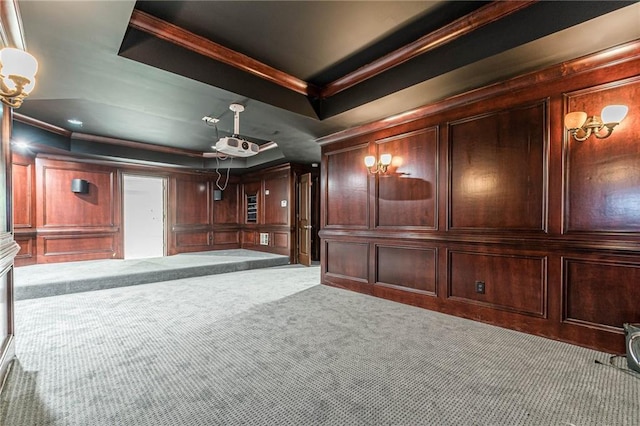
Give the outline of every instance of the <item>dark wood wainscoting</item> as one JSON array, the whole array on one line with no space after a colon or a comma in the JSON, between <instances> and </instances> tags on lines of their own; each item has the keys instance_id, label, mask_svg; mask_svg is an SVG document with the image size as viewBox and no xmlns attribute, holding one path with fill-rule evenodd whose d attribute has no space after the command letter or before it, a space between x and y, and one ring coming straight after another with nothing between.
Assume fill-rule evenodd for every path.
<instances>
[{"instance_id":1,"label":"dark wood wainscoting","mask_svg":"<svg viewBox=\"0 0 640 426\"><path fill-rule=\"evenodd\" d=\"M623 322L640 322L640 118L640 56L604 61L606 54L596 55L471 92L421 110L428 113L388 126L370 124L350 138L324 138L322 180L322 283L610 352L624 353ZM564 128L563 117L569 111L583 111L596 116L608 103L629 105L629 115L606 140L592 137L582 143L574 140ZM370 174L364 166L363 157L390 153L395 157L386 174ZM597 60L602 66L585 71L579 64Z\"/></svg>"},{"instance_id":2,"label":"dark wood wainscoting","mask_svg":"<svg viewBox=\"0 0 640 426\"><path fill-rule=\"evenodd\" d=\"M118 257L121 245L119 185L116 168L92 164L36 158L36 191L37 263L100 259ZM84 193L72 192L71 185L73 179L81 179L88 182L88 191Z\"/></svg>"}]
</instances>

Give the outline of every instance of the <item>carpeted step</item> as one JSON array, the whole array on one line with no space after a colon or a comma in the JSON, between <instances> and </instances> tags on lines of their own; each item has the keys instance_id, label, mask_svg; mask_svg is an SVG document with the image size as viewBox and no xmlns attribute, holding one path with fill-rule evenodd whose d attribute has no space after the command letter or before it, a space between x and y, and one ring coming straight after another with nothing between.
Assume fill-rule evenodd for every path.
<instances>
[{"instance_id":1,"label":"carpeted step","mask_svg":"<svg viewBox=\"0 0 640 426\"><path fill-rule=\"evenodd\" d=\"M28 266L15 269L14 300L25 300L59 295L158 282L187 278L287 265L289 261L289 257L245 250L227 250L217 255L210 252L186 254L160 258L132 260L104 260Z\"/></svg>"}]
</instances>

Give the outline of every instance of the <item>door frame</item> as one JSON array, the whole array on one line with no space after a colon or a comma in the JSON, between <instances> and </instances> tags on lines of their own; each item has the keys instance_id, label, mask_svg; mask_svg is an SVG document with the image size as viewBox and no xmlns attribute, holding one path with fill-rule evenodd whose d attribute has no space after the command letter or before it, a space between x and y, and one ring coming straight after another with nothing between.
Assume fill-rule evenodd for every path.
<instances>
[{"instance_id":1,"label":"door frame","mask_svg":"<svg viewBox=\"0 0 640 426\"><path fill-rule=\"evenodd\" d=\"M163 257L168 255L168 248L169 243L168 238L169 234L168 229L168 177L164 175L151 174L126 171L122 171L120 174L121 200L121 222L122 226L121 239L121 258L125 260L125 176L132 176L136 177L160 179L162 182L163 210L162 214L163 232Z\"/></svg>"}]
</instances>

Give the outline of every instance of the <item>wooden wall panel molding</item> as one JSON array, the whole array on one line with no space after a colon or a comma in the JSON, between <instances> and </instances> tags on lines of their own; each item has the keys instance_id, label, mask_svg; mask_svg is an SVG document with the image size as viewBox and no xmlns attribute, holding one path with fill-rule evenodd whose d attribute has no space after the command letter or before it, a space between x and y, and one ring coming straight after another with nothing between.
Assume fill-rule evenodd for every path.
<instances>
[{"instance_id":1,"label":"wooden wall panel molding","mask_svg":"<svg viewBox=\"0 0 640 426\"><path fill-rule=\"evenodd\" d=\"M23 266L35 264L37 262L36 253L36 244L35 231L32 236L16 235L15 238L16 241L20 247L20 250L16 256L15 261L15 267Z\"/></svg>"},{"instance_id":2,"label":"wooden wall panel molding","mask_svg":"<svg viewBox=\"0 0 640 426\"><path fill-rule=\"evenodd\" d=\"M194 176L182 176L172 179L175 202L174 208L176 225L211 225L211 200L212 194L206 177Z\"/></svg>"},{"instance_id":3,"label":"wooden wall panel molding","mask_svg":"<svg viewBox=\"0 0 640 426\"><path fill-rule=\"evenodd\" d=\"M19 230L35 230L36 225L35 220L35 158L13 153L12 160L12 183L13 209L14 231Z\"/></svg>"},{"instance_id":4,"label":"wooden wall panel molding","mask_svg":"<svg viewBox=\"0 0 640 426\"><path fill-rule=\"evenodd\" d=\"M365 243L357 243L334 241L325 241L325 253L326 265L323 272L328 276L340 278L347 278L354 281L364 283L369 283L369 277L368 269L369 261L369 245Z\"/></svg>"},{"instance_id":5,"label":"wooden wall panel molding","mask_svg":"<svg viewBox=\"0 0 640 426\"><path fill-rule=\"evenodd\" d=\"M629 114L607 139L597 139L593 136L583 142L576 141L565 132L564 156L565 160L565 205L564 228L566 233L583 233L596 234L619 233L632 233L640 235L640 166L640 112L637 101L640 97L640 76L565 94L565 112L584 111L591 115L599 115L603 107L610 104L624 104L630 107Z\"/></svg>"},{"instance_id":6,"label":"wooden wall panel molding","mask_svg":"<svg viewBox=\"0 0 640 426\"><path fill-rule=\"evenodd\" d=\"M546 231L547 167L546 114L545 101L534 104L457 121L449 124L449 179L448 228L454 230L500 231L504 232L523 231Z\"/></svg>"},{"instance_id":7,"label":"wooden wall panel molding","mask_svg":"<svg viewBox=\"0 0 640 426\"><path fill-rule=\"evenodd\" d=\"M263 186L263 200L264 225L289 225L290 221L289 212L291 211L290 204L292 201L292 195L290 192L290 179L289 174L285 173L286 174L274 177L265 178Z\"/></svg>"},{"instance_id":8,"label":"wooden wall panel molding","mask_svg":"<svg viewBox=\"0 0 640 426\"><path fill-rule=\"evenodd\" d=\"M117 247L117 233L105 234L98 234L86 233L88 234L64 235L52 235L38 236L38 263L50 263L81 260L89 260L111 258L116 257Z\"/></svg>"},{"instance_id":9,"label":"wooden wall panel molding","mask_svg":"<svg viewBox=\"0 0 640 426\"><path fill-rule=\"evenodd\" d=\"M272 245L277 248L285 248L285 249L289 247L289 239L290 233L288 232L273 232L270 236L270 240L272 241Z\"/></svg>"},{"instance_id":10,"label":"wooden wall panel molding","mask_svg":"<svg viewBox=\"0 0 640 426\"><path fill-rule=\"evenodd\" d=\"M190 251L207 250L212 237L209 231L184 231L175 233L175 245L179 252L186 251Z\"/></svg>"},{"instance_id":11,"label":"wooden wall panel molding","mask_svg":"<svg viewBox=\"0 0 640 426\"><path fill-rule=\"evenodd\" d=\"M102 227L117 227L116 214L118 207L116 193L116 170L109 168L95 166L89 167L80 163L43 161L36 159L37 176L36 180L37 216L37 227L62 229L67 228L81 228L88 229ZM89 192L85 194L71 192L71 183L72 179L83 179L89 182Z\"/></svg>"},{"instance_id":12,"label":"wooden wall panel molding","mask_svg":"<svg viewBox=\"0 0 640 426\"><path fill-rule=\"evenodd\" d=\"M322 222L323 228L368 228L370 223L369 218L369 174L364 164L364 157L370 154L369 144L360 144L349 148L327 152L323 157L323 195ZM327 197L327 193L331 193L331 198Z\"/></svg>"},{"instance_id":13,"label":"wooden wall panel molding","mask_svg":"<svg viewBox=\"0 0 640 426\"><path fill-rule=\"evenodd\" d=\"M375 284L415 292L436 296L437 292L437 248L428 248L404 246L391 246L375 244Z\"/></svg>"},{"instance_id":14,"label":"wooden wall panel molding","mask_svg":"<svg viewBox=\"0 0 640 426\"><path fill-rule=\"evenodd\" d=\"M240 200L240 185L229 183L222 193L222 200L213 201L212 214L213 212L213 225L221 225L238 224L240 220L239 212ZM214 181L212 183L212 190L218 189Z\"/></svg>"},{"instance_id":15,"label":"wooden wall panel molding","mask_svg":"<svg viewBox=\"0 0 640 426\"><path fill-rule=\"evenodd\" d=\"M640 40L484 88L321 140L323 154L322 215L333 205L346 212L365 215L360 224L337 225L323 218L321 231L322 283L614 353L624 353L624 339L619 326L624 321L638 322L640 253L640 125ZM377 154L386 139L391 144L399 136L438 127L437 229L379 225L393 215L417 215L416 211L404 212L401 207L380 210L373 178L369 178L368 200L348 200L343 187L328 191L328 177L339 164L341 179L352 179L362 173L362 157L368 153ZM598 114L604 105L622 103L629 105L630 113L607 140L569 141L562 119L567 111L584 110L590 114ZM412 247L416 258L420 250L436 249L436 296L411 290L410 286L420 280L395 264L393 247ZM485 294L475 293L475 280L486 282ZM361 149L350 163L343 154ZM357 256L353 244L363 247Z\"/></svg>"},{"instance_id":16,"label":"wooden wall panel molding","mask_svg":"<svg viewBox=\"0 0 640 426\"><path fill-rule=\"evenodd\" d=\"M547 313L547 256L528 255L502 252L498 253L491 253L480 251L449 249L448 254L448 298L467 303L483 305L499 310L505 310L531 316L546 317ZM485 286L484 293L480 294L476 290L476 281L483 282Z\"/></svg>"},{"instance_id":17,"label":"wooden wall panel molding","mask_svg":"<svg viewBox=\"0 0 640 426\"><path fill-rule=\"evenodd\" d=\"M607 257L601 258L591 255L563 256L563 322L623 334L622 324L626 322L640 322L640 309L637 296L640 292L640 260L636 258L619 258Z\"/></svg>"},{"instance_id":18,"label":"wooden wall panel molding","mask_svg":"<svg viewBox=\"0 0 640 426\"><path fill-rule=\"evenodd\" d=\"M385 175L373 175L369 178L376 183L376 198L375 221L378 228L415 228L429 230L437 230L438 214L438 126L432 127L382 139L376 140L376 158L380 158L381 154L388 153L393 155L392 163Z\"/></svg>"},{"instance_id":19,"label":"wooden wall panel molding","mask_svg":"<svg viewBox=\"0 0 640 426\"><path fill-rule=\"evenodd\" d=\"M236 231L217 231L213 232L213 241L214 245L231 245L238 246L240 243L240 236L239 231L235 230Z\"/></svg>"}]
</instances>

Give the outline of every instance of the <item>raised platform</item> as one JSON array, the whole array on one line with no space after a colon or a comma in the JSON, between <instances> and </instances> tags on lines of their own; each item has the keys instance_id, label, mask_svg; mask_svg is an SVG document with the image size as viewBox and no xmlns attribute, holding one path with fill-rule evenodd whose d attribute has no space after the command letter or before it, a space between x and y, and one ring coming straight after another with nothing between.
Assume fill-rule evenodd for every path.
<instances>
[{"instance_id":1,"label":"raised platform","mask_svg":"<svg viewBox=\"0 0 640 426\"><path fill-rule=\"evenodd\" d=\"M157 258L124 260L116 259L33 265L14 268L14 288L15 300L22 300L119 287L231 272L285 265L289 264L289 258L285 256L240 249L189 253Z\"/></svg>"}]
</instances>

